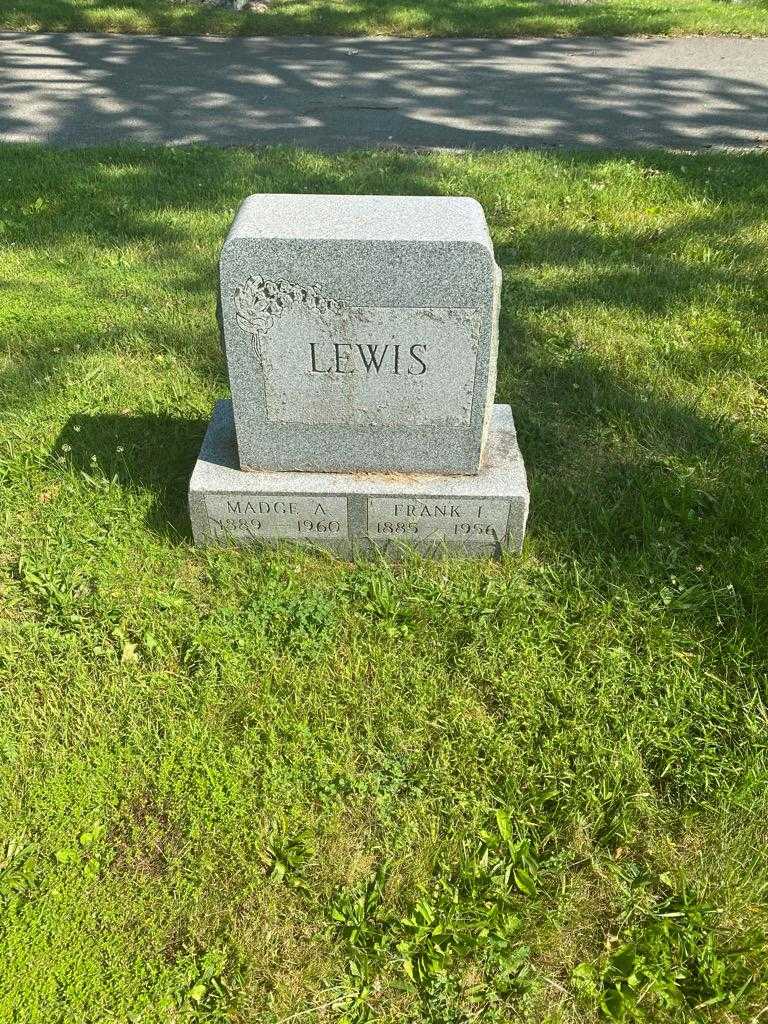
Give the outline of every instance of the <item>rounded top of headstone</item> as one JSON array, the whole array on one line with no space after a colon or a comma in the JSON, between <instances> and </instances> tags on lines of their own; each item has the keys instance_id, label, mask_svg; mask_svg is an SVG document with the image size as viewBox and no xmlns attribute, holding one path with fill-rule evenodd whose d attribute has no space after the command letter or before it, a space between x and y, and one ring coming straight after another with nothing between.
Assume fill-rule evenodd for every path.
<instances>
[{"instance_id":1,"label":"rounded top of headstone","mask_svg":"<svg viewBox=\"0 0 768 1024\"><path fill-rule=\"evenodd\" d=\"M483 209L477 200L467 197L347 195L282 194L263 193L249 196L241 204L225 243L241 239L296 239L471 243L479 244L493 257L493 249Z\"/></svg>"}]
</instances>

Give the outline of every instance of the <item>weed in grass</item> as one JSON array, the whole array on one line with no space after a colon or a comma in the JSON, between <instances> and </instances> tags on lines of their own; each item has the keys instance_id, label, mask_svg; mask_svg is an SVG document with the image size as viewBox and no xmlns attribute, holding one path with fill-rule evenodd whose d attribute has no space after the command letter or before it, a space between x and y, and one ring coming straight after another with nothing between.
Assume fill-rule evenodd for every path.
<instances>
[{"instance_id":1,"label":"weed in grass","mask_svg":"<svg viewBox=\"0 0 768 1024\"><path fill-rule=\"evenodd\" d=\"M578 989L588 997L598 997L604 1016L617 1021L652 1021L685 1007L693 1014L716 1007L734 1011L765 974L765 959L768 948L764 934L756 931L741 936L737 945L730 944L717 927L718 911L699 901L688 889L676 894L666 878L661 878L662 890L651 912L626 927L616 940L620 944L596 963L581 963L572 972Z\"/></svg>"},{"instance_id":2,"label":"weed in grass","mask_svg":"<svg viewBox=\"0 0 768 1024\"><path fill-rule=\"evenodd\" d=\"M529 949L522 942L522 920L517 912L520 897L536 897L537 862L526 840L514 841L508 817L500 811L497 815L498 833L485 833L473 844L464 844L457 865L438 862L430 879L401 910L387 910L384 895L387 877L384 867L354 891L338 891L330 907L335 933L343 942L347 959L346 987L350 992L345 1018L354 1022L367 1020L375 1013L376 993L381 987L380 974L394 974L398 986L415 995L421 1007L419 1019L437 1022L483 1019L501 1003L519 996L530 987Z\"/></svg>"},{"instance_id":3,"label":"weed in grass","mask_svg":"<svg viewBox=\"0 0 768 1024\"><path fill-rule=\"evenodd\" d=\"M307 888L306 882L303 876L303 870L314 852L305 837L278 838L272 840L271 845L266 848L262 855L262 860L265 866L267 876L292 888L299 890Z\"/></svg>"},{"instance_id":4,"label":"weed in grass","mask_svg":"<svg viewBox=\"0 0 768 1024\"><path fill-rule=\"evenodd\" d=\"M4 907L10 909L10 905L29 898L34 888L36 873L35 851L33 845L21 839L7 839L3 845L0 858L0 898Z\"/></svg>"}]
</instances>

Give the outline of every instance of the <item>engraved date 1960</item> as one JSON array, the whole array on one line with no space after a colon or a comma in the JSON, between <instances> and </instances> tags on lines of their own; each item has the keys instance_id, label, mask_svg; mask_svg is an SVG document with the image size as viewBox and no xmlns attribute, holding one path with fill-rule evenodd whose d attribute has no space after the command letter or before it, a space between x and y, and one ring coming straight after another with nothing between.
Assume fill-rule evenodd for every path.
<instances>
[{"instance_id":1,"label":"engraved date 1960","mask_svg":"<svg viewBox=\"0 0 768 1024\"><path fill-rule=\"evenodd\" d=\"M325 538L344 537L347 532L347 498L279 495L264 495L254 496L234 495L214 496L206 498L209 527L212 536L226 536L234 539L265 538Z\"/></svg>"}]
</instances>

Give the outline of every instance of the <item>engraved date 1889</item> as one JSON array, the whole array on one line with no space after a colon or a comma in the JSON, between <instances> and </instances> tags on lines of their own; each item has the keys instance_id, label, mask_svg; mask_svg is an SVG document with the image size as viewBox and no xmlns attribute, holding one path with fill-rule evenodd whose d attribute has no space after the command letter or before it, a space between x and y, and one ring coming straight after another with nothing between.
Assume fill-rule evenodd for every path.
<instances>
[{"instance_id":1,"label":"engraved date 1889","mask_svg":"<svg viewBox=\"0 0 768 1024\"><path fill-rule=\"evenodd\" d=\"M304 538L331 539L345 536L347 532L347 503L345 498L278 495L224 495L207 497L208 522L211 534L245 540L261 538Z\"/></svg>"}]
</instances>

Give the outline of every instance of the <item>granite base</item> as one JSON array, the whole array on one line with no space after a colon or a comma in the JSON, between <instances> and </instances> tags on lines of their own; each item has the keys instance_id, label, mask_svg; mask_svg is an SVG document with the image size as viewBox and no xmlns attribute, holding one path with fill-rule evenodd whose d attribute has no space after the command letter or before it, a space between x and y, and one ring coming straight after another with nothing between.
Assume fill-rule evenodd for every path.
<instances>
[{"instance_id":1,"label":"granite base","mask_svg":"<svg viewBox=\"0 0 768 1024\"><path fill-rule=\"evenodd\" d=\"M525 470L509 406L494 405L485 457L479 474L463 476L419 473L343 473L244 471L239 468L231 401L218 401L189 484L189 502L194 540L197 545L224 544L248 545L294 541L322 546L346 558L378 552L397 560L409 546L436 558L446 553L490 558L504 550L521 550L530 502Z\"/></svg>"}]
</instances>

